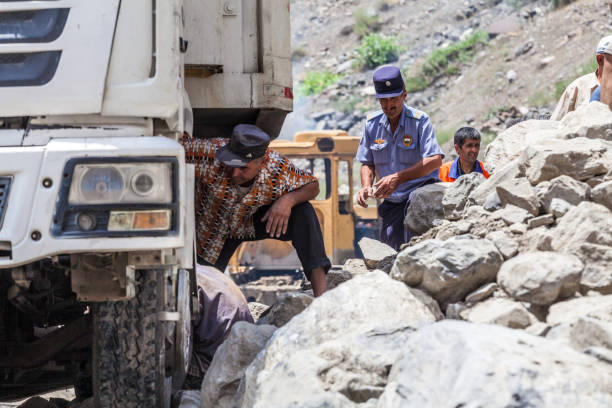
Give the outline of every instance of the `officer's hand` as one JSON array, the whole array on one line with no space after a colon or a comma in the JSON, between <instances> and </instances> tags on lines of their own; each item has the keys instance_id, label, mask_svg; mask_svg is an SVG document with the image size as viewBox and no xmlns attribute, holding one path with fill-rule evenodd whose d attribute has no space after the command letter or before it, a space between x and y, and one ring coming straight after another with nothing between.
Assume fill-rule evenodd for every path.
<instances>
[{"instance_id":1,"label":"officer's hand","mask_svg":"<svg viewBox=\"0 0 612 408\"><path fill-rule=\"evenodd\" d=\"M376 191L373 196L377 199L383 199L388 197L394 193L401 183L399 177L397 173L383 177L379 181L375 183Z\"/></svg>"},{"instance_id":2,"label":"officer's hand","mask_svg":"<svg viewBox=\"0 0 612 408\"><path fill-rule=\"evenodd\" d=\"M262 218L262 222L267 221L266 228L266 232L269 233L272 238L277 237L277 238L286 233L292 206L291 200L286 196L282 196L274 202Z\"/></svg>"},{"instance_id":3,"label":"officer's hand","mask_svg":"<svg viewBox=\"0 0 612 408\"><path fill-rule=\"evenodd\" d=\"M372 187L363 187L359 192L358 194L357 201L359 205L367 209L368 205L366 201L368 198L373 196L373 194Z\"/></svg>"}]
</instances>

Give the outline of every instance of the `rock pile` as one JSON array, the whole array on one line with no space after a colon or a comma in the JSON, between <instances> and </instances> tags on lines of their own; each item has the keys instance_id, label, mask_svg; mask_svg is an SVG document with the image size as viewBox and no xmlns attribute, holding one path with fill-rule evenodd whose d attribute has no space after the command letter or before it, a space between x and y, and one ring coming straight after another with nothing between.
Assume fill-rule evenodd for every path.
<instances>
[{"instance_id":1,"label":"rock pile","mask_svg":"<svg viewBox=\"0 0 612 408\"><path fill-rule=\"evenodd\" d=\"M612 143L609 136L612 113L593 103L561 122L525 121L506 131L486 150L485 163L495 169L488 181L471 174L452 184L429 185L416 194L405 224L422 233L396 254L378 242L364 242L366 260L349 260L342 271L332 271L335 288L311 302L307 301L280 319L276 326L252 325L236 325L221 357L215 356L204 384L229 384L225 394L202 386L202 406L239 407L321 407L475 406L612 407L612 207L610 203L612 183ZM230 366L217 363L217 358L231 362Z\"/></svg>"}]
</instances>

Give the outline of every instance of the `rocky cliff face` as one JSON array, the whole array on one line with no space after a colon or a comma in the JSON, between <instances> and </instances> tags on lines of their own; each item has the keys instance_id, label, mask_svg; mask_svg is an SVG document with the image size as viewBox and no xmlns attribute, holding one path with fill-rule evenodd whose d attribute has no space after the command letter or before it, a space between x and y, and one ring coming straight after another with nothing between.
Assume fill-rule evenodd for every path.
<instances>
[{"instance_id":1,"label":"rocky cliff face","mask_svg":"<svg viewBox=\"0 0 612 408\"><path fill-rule=\"evenodd\" d=\"M231 396L202 387L204 406L239 407L421 407L460 406L609 407L612 403L612 208L610 202L612 179L612 146L607 129L612 123L612 113L602 104L590 104L562 122L526 122L501 134L488 150L486 157L497 169L490 179L464 176L467 181L427 192L437 218L425 216L417 224L426 230L396 254L378 242L365 241L367 260L350 260L342 271L329 274L336 287L314 301L291 319L283 318L276 332L270 325L239 327L224 346L223 358L232 362L231 367L218 364L216 355L204 383L211 384L215 378L232 378ZM407 216L420 217L423 207Z\"/></svg>"}]
</instances>

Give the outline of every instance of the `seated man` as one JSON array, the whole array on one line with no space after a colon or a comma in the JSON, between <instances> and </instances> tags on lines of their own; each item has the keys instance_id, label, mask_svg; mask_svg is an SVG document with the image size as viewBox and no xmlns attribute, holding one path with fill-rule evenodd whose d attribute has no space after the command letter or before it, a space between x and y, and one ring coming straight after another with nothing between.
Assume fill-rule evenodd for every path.
<instances>
[{"instance_id":1,"label":"seated man","mask_svg":"<svg viewBox=\"0 0 612 408\"><path fill-rule=\"evenodd\" d=\"M458 157L454 160L443 164L440 169L440 179L444 182L453 182L462 175L477 172L482 174L486 178L490 177L485 169L483 163L477 160L480 148L481 136L477 130L471 127L462 127L454 134L454 147Z\"/></svg>"},{"instance_id":2,"label":"seated man","mask_svg":"<svg viewBox=\"0 0 612 408\"><path fill-rule=\"evenodd\" d=\"M186 136L183 141L187 162L196 163L196 184L195 188L197 256L199 264L213 266L223 272L235 251L242 242L272 238L291 242L296 250L306 276L311 281L315 297L326 291L325 274L332 265L325 252L323 237L317 217L309 200L315 198L319 191L317 179L308 172L295 167L289 160L268 148L270 137L254 125L241 124L234 128L230 139L197 139Z\"/></svg>"}]
</instances>

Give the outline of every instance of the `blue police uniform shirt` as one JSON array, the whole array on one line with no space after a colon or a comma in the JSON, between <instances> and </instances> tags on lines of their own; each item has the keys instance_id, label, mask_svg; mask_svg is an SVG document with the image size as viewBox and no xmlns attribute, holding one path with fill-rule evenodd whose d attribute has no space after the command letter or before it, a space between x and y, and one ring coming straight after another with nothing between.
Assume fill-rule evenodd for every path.
<instances>
[{"instance_id":1,"label":"blue police uniform shirt","mask_svg":"<svg viewBox=\"0 0 612 408\"><path fill-rule=\"evenodd\" d=\"M396 131L392 134L390 124L386 116L381 110L368 116L366 127L355 158L363 164L374 165L378 179L398 172L412 166L424 158L439 155L444 156L435 136L431 120L425 113L413 108L404 105ZM412 191L424 184L428 180L433 179L439 182L439 169L436 169L426 176L411 180L401 184L393 194L386 199L392 202L401 202L407 199Z\"/></svg>"},{"instance_id":2,"label":"blue police uniform shirt","mask_svg":"<svg viewBox=\"0 0 612 408\"><path fill-rule=\"evenodd\" d=\"M597 101L599 102L600 101L601 93L601 85L599 85L592 94L590 100L590 102Z\"/></svg>"}]
</instances>

